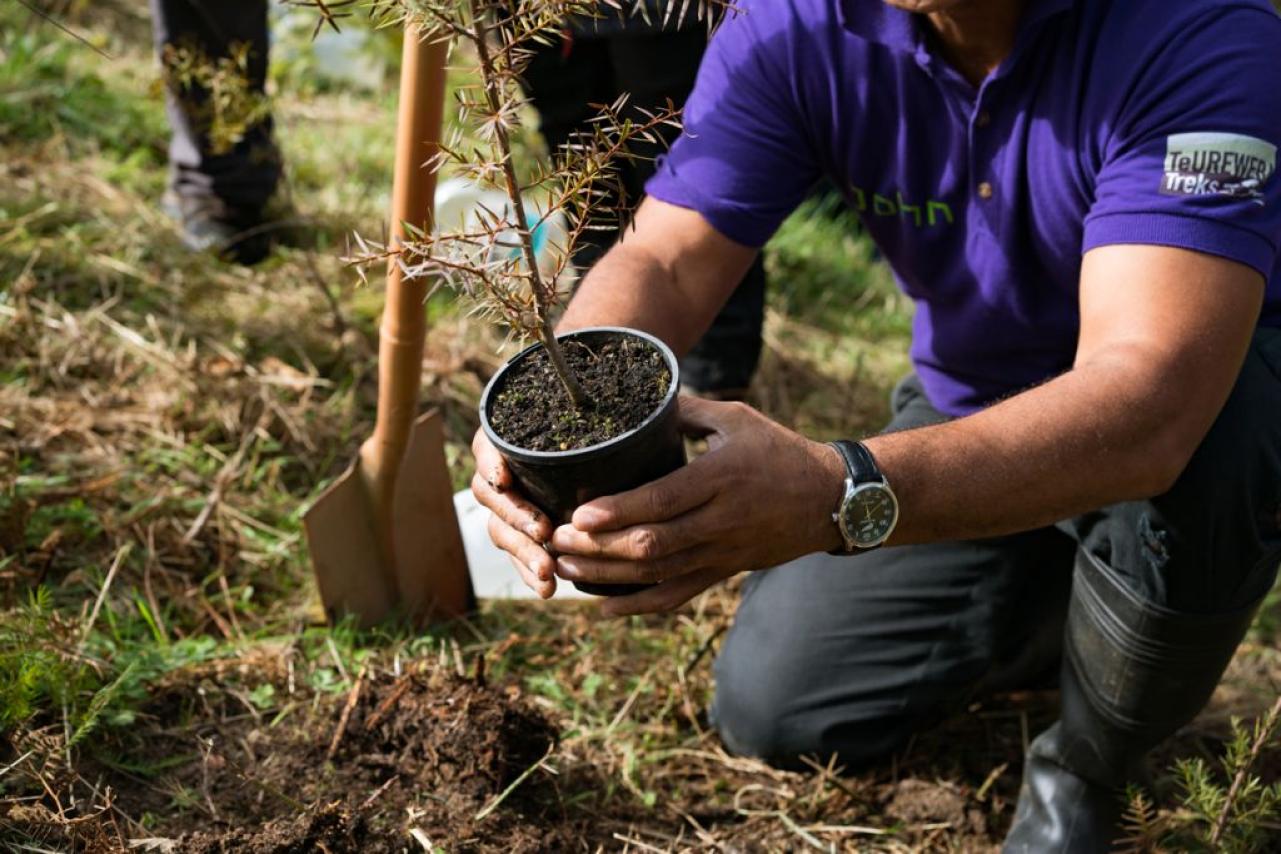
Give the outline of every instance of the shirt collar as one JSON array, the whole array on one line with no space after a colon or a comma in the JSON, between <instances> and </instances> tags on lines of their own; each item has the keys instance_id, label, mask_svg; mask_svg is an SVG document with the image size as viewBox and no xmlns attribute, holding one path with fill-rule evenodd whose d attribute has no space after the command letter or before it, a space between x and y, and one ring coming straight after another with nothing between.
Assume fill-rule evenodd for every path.
<instances>
[{"instance_id":1,"label":"shirt collar","mask_svg":"<svg viewBox=\"0 0 1281 854\"><path fill-rule=\"evenodd\" d=\"M868 41L906 52L918 52L923 50L923 36L917 15L889 5L883 0L837 0L837 19L847 30ZM1074 5L1077 0L1031 0L1019 27L1020 39L1052 15L1066 11Z\"/></svg>"},{"instance_id":2,"label":"shirt collar","mask_svg":"<svg viewBox=\"0 0 1281 854\"><path fill-rule=\"evenodd\" d=\"M919 44L920 36L914 14L888 5L882 0L838 0L837 8L838 20L849 31L867 41L906 51L914 51Z\"/></svg>"}]
</instances>

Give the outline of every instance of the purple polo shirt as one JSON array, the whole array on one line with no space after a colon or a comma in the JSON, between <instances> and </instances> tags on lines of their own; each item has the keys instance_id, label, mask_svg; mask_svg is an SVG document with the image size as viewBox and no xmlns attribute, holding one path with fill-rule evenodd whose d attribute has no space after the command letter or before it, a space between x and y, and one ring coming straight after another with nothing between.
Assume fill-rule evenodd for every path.
<instances>
[{"instance_id":1,"label":"purple polo shirt","mask_svg":"<svg viewBox=\"0 0 1281 854\"><path fill-rule=\"evenodd\" d=\"M824 173L841 188L916 306L911 355L931 402L945 413L964 415L1070 368L1079 330L1078 282L1083 252L1107 244L1157 244L1188 248L1237 260L1269 279L1261 324L1281 327L1281 179L1274 176L1281 137L1281 21L1264 0L1030 0L1011 56L976 90L935 51L923 20L876 0L736 0L740 13L727 19L711 42L685 115L686 129L646 188L662 201L699 211L713 227L739 244L761 247Z\"/></svg>"}]
</instances>

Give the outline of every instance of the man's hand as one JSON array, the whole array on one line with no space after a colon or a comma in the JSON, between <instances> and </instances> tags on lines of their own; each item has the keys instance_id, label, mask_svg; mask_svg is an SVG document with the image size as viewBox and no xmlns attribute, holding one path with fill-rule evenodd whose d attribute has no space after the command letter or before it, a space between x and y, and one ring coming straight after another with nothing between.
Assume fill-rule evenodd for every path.
<instances>
[{"instance_id":1,"label":"man's hand","mask_svg":"<svg viewBox=\"0 0 1281 854\"><path fill-rule=\"evenodd\" d=\"M717 582L741 571L771 567L807 553L839 547L840 538L831 516L843 488L845 469L837 451L785 429L748 406L681 397L679 410L683 432L708 441L709 451L681 469L638 489L588 502L576 510L571 523L553 531L549 518L516 492L510 469L480 430L472 441L478 469L471 486L478 501L493 512L488 529L494 544L508 552L523 581L544 599L556 590L556 578L604 583L649 583L657 586L633 595L602 600L602 611L610 616L671 610ZM549 540L558 561L543 547Z\"/></svg>"},{"instance_id":2,"label":"man's hand","mask_svg":"<svg viewBox=\"0 0 1281 854\"><path fill-rule=\"evenodd\" d=\"M575 510L571 524L560 526L551 537L552 549L557 555L555 574L566 580L600 583L649 583L657 586L631 595L603 600L602 613L620 615L673 610L710 586L741 571L771 567L811 552L835 548L842 543L831 515L841 495L846 471L838 453L828 446L805 439L745 405L682 397L679 404L683 431L707 439L709 451L670 475L631 491L590 501Z\"/></svg>"},{"instance_id":3,"label":"man's hand","mask_svg":"<svg viewBox=\"0 0 1281 854\"><path fill-rule=\"evenodd\" d=\"M477 430L472 446L476 462L476 473L473 478L471 488L479 503L490 510L489 534L494 544L509 554L524 583L545 600L555 593L554 561L542 545L551 538L553 527L548 517L516 491L511 472L498 450L490 443L482 430Z\"/></svg>"}]
</instances>

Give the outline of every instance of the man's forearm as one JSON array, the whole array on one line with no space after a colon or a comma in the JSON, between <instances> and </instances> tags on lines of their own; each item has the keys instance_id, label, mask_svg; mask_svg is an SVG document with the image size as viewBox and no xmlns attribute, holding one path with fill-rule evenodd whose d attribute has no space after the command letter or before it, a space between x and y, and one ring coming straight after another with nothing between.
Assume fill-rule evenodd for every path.
<instances>
[{"instance_id":1,"label":"man's forearm","mask_svg":"<svg viewBox=\"0 0 1281 854\"><path fill-rule=\"evenodd\" d=\"M1116 245L1094 249L1084 257L1080 298L1082 321L1076 365L1070 372L964 419L917 431L878 437L867 442L900 498L903 512L893 543L993 536L1037 527L1121 501L1154 496L1171 488L1221 410L1245 359L1262 300L1263 278L1248 267L1208 255L1164 247Z\"/></svg>"},{"instance_id":2,"label":"man's forearm","mask_svg":"<svg viewBox=\"0 0 1281 854\"><path fill-rule=\"evenodd\" d=\"M870 438L866 442L900 498L901 514L891 545L995 536L1038 527L1118 501L1155 495L1170 486L1214 417L1178 406L1178 365L1162 367L1158 354L1104 353L1057 378L968 417L940 425ZM560 325L561 331L595 325L627 325L653 333L683 354L704 330L696 292L691 299L675 276L646 252L619 244L588 275ZM834 454L830 473L833 507L845 470ZM831 548L840 545L833 527Z\"/></svg>"},{"instance_id":3,"label":"man's forearm","mask_svg":"<svg viewBox=\"0 0 1281 854\"><path fill-rule=\"evenodd\" d=\"M966 418L936 426L875 437L866 441L899 497L902 517L890 544L987 537L1038 527L1119 501L1147 497L1165 491L1181 471L1214 413L1189 413L1178 409L1179 395L1170 393L1171 373L1119 356L1085 364L1047 383Z\"/></svg>"},{"instance_id":4,"label":"man's forearm","mask_svg":"<svg viewBox=\"0 0 1281 854\"><path fill-rule=\"evenodd\" d=\"M981 538L1032 529L1124 500L1160 495L1178 479L1228 398L1250 345L1263 295L1263 278L1250 268L1217 257L1171 248L1116 244L1091 250L1083 259L1077 362L1071 371L973 415L944 424L870 438L866 442L898 495L902 513L890 545ZM604 583L658 583L644 593L611 601L613 613L639 613L671 608L733 573L779 565L801 555L841 547L841 535L830 518L841 496L846 467L836 450L808 440L741 404L690 401L681 407L684 430L707 438L710 450L685 467L637 489L588 501L552 535L560 577Z\"/></svg>"},{"instance_id":5,"label":"man's forearm","mask_svg":"<svg viewBox=\"0 0 1281 854\"><path fill-rule=\"evenodd\" d=\"M663 340L679 355L690 349L702 330L689 328L690 305L666 269L646 251L621 243L607 252L586 276L558 326L560 332L591 326L603 325L632 327L648 332Z\"/></svg>"}]
</instances>

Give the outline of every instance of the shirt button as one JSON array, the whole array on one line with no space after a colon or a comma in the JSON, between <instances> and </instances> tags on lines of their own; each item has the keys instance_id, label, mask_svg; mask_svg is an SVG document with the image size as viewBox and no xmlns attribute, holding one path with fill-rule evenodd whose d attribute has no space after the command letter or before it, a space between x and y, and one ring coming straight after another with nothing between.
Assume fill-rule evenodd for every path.
<instances>
[{"instance_id":1,"label":"shirt button","mask_svg":"<svg viewBox=\"0 0 1281 854\"><path fill-rule=\"evenodd\" d=\"M991 121L991 117L988 111L984 110L977 115L975 122L977 127L984 128L988 126Z\"/></svg>"},{"instance_id":2,"label":"shirt button","mask_svg":"<svg viewBox=\"0 0 1281 854\"><path fill-rule=\"evenodd\" d=\"M993 197L994 189L990 182L984 181L977 186L978 194L981 199L987 200Z\"/></svg>"}]
</instances>

